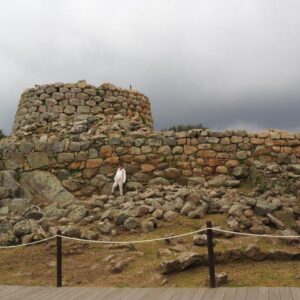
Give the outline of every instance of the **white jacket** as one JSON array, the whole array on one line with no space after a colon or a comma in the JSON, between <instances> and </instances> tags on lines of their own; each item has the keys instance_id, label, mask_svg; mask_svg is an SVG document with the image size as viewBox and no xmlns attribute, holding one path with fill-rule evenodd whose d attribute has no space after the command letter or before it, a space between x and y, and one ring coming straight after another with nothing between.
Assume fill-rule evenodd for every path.
<instances>
[{"instance_id":1,"label":"white jacket","mask_svg":"<svg viewBox=\"0 0 300 300\"><path fill-rule=\"evenodd\" d=\"M126 172L124 168L120 169L122 168L118 168L118 169L114 178L114 181L122 181L124 184L126 180Z\"/></svg>"}]
</instances>

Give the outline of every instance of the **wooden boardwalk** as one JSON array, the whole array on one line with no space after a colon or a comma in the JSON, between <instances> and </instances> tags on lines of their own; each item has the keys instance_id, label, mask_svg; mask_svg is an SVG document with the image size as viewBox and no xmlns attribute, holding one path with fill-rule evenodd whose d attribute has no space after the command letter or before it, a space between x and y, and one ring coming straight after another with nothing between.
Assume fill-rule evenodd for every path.
<instances>
[{"instance_id":1,"label":"wooden boardwalk","mask_svg":"<svg viewBox=\"0 0 300 300\"><path fill-rule=\"evenodd\" d=\"M236 300L300 300L300 288L266 288L262 287L258 288L254 287L236 288L218 288L214 289L206 288L89 288L73 287L57 288L53 287L5 286L0 286L0 299L5 300L32 299L36 300L40 299L47 300L77 300L81 299L88 300L96 299L107 300L156 300L160 299L165 300L175 300Z\"/></svg>"}]
</instances>

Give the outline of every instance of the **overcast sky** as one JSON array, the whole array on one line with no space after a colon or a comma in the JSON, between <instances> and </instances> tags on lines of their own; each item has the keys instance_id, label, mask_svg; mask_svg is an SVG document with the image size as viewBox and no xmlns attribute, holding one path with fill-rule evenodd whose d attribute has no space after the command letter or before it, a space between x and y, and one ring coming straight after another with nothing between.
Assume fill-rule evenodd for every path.
<instances>
[{"instance_id":1,"label":"overcast sky","mask_svg":"<svg viewBox=\"0 0 300 300\"><path fill-rule=\"evenodd\" d=\"M211 129L247 129L251 131L269 128L279 128L295 131L300 130L300 17L300 1L296 0L159 0L18 0L1 1L0 16L0 126L6 133L10 132L21 92L27 88L39 84L58 82L75 82L83 78L93 85L110 82L124 88L132 86L150 97L156 130L178 124L202 123Z\"/></svg>"}]
</instances>

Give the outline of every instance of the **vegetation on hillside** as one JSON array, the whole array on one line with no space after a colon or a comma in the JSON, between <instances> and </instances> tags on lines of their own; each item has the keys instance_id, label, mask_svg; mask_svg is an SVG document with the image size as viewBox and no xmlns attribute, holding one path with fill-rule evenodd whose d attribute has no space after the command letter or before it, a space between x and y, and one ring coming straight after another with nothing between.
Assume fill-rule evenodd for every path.
<instances>
[{"instance_id":1,"label":"vegetation on hillside","mask_svg":"<svg viewBox=\"0 0 300 300\"><path fill-rule=\"evenodd\" d=\"M0 140L6 137L6 136L2 129L0 129Z\"/></svg>"},{"instance_id":2,"label":"vegetation on hillside","mask_svg":"<svg viewBox=\"0 0 300 300\"><path fill-rule=\"evenodd\" d=\"M172 126L168 128L164 129L161 130L164 131L170 131L172 130L176 132L185 131L187 131L193 129L206 129L208 128L204 127L202 123L197 123L199 124L183 124Z\"/></svg>"}]
</instances>

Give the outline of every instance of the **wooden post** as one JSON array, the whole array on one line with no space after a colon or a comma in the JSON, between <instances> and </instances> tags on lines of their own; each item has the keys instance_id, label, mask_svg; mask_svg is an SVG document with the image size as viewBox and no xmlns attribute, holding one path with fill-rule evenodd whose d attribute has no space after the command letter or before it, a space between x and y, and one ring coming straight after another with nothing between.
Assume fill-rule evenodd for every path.
<instances>
[{"instance_id":1,"label":"wooden post","mask_svg":"<svg viewBox=\"0 0 300 300\"><path fill-rule=\"evenodd\" d=\"M207 221L207 229L208 227L207 234L207 240L208 258L209 276L210 282L210 286L211 288L215 288L216 287L215 268L215 262L213 246L213 236L212 223L211 221Z\"/></svg>"},{"instance_id":2,"label":"wooden post","mask_svg":"<svg viewBox=\"0 0 300 300\"><path fill-rule=\"evenodd\" d=\"M57 265L57 287L62 287L62 238L59 236L57 236L56 239L56 250L57 262L56 267ZM61 230L57 230L57 235L61 235Z\"/></svg>"}]
</instances>

